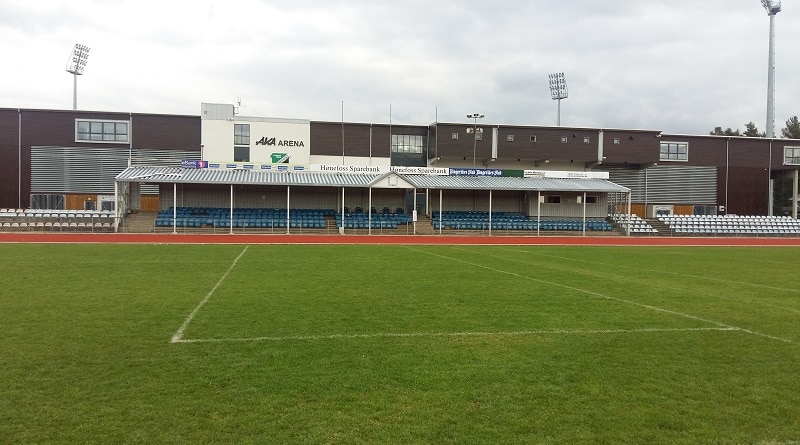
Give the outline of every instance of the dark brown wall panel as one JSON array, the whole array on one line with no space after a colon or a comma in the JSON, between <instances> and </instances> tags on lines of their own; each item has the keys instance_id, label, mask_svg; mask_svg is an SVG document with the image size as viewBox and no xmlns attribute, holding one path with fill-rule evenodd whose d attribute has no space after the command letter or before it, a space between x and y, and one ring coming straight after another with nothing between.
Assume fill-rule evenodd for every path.
<instances>
[{"instance_id":1,"label":"dark brown wall panel","mask_svg":"<svg viewBox=\"0 0 800 445\"><path fill-rule=\"evenodd\" d=\"M389 124L370 124L348 123L322 122L312 122L310 127L311 139L310 155L342 156L343 152L345 156L374 157L390 157L391 149L390 128ZM416 126L396 125L391 127L391 134L418 135L427 136L428 129L424 126Z\"/></svg>"},{"instance_id":2,"label":"dark brown wall panel","mask_svg":"<svg viewBox=\"0 0 800 445\"><path fill-rule=\"evenodd\" d=\"M155 148L165 150L200 151L201 133L201 121L199 117L193 116L167 116L134 114L132 118L133 124L133 144L135 148Z\"/></svg>"},{"instance_id":3,"label":"dark brown wall panel","mask_svg":"<svg viewBox=\"0 0 800 445\"><path fill-rule=\"evenodd\" d=\"M18 187L19 179L18 172L19 158L18 129L19 123L18 119L19 115L17 110L4 109L0 109L0 208L4 208L17 207L19 203L19 194Z\"/></svg>"}]
</instances>

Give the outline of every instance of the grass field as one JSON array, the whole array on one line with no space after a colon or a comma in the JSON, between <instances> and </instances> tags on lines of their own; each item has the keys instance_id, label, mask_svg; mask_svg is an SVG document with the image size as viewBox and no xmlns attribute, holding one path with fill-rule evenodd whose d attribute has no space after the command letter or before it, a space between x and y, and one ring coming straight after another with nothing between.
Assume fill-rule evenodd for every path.
<instances>
[{"instance_id":1,"label":"grass field","mask_svg":"<svg viewBox=\"0 0 800 445\"><path fill-rule=\"evenodd\" d=\"M656 247L168 245L0 244L0 443L302 443L499 444L503 443L798 444L800 434L800 248Z\"/></svg>"}]
</instances>

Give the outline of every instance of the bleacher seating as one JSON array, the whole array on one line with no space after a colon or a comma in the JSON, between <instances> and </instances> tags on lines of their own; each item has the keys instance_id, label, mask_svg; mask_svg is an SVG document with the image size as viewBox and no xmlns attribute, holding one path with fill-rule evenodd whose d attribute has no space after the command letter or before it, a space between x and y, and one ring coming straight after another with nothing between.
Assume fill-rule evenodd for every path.
<instances>
[{"instance_id":1,"label":"bleacher seating","mask_svg":"<svg viewBox=\"0 0 800 445\"><path fill-rule=\"evenodd\" d=\"M530 218L520 212L491 212L491 230L533 231L541 230L548 231L584 231L584 221L579 219L546 218L539 221L535 218ZM435 210L431 218L434 230L444 229L457 230L488 230L490 226L489 212L471 211L442 211L441 216L441 224L439 212ZM586 219L586 231L612 231L612 225L604 219L595 218Z\"/></svg>"},{"instance_id":2,"label":"bleacher seating","mask_svg":"<svg viewBox=\"0 0 800 445\"><path fill-rule=\"evenodd\" d=\"M363 212L356 208L356 213L345 213L343 219L341 213L335 212L336 227L340 228L344 226L345 229L365 229L369 228L376 229L396 229L401 225L407 224L411 222L411 217L403 212L390 213L388 207L384 207L383 211L379 213L373 207L371 215Z\"/></svg>"},{"instance_id":3,"label":"bleacher seating","mask_svg":"<svg viewBox=\"0 0 800 445\"><path fill-rule=\"evenodd\" d=\"M60 210L38 209L0 209L0 230L7 231L63 231L67 230L89 232L104 232L113 231L114 223L114 212L103 210Z\"/></svg>"},{"instance_id":4,"label":"bleacher seating","mask_svg":"<svg viewBox=\"0 0 800 445\"><path fill-rule=\"evenodd\" d=\"M334 215L334 211L325 209L290 209L287 219L286 209L240 208L233 209L233 218L230 208L180 207L176 209L170 208L159 211L154 223L155 227L167 227L196 228L210 227L217 228L240 228L267 229L286 228L288 223L289 228L311 228L322 229L326 227L325 217Z\"/></svg>"},{"instance_id":5,"label":"bleacher seating","mask_svg":"<svg viewBox=\"0 0 800 445\"><path fill-rule=\"evenodd\" d=\"M626 214L616 214L611 215L611 219L622 228L623 231L638 235L647 234L659 234L658 230L651 225L645 220L635 214L628 215Z\"/></svg>"},{"instance_id":6,"label":"bleacher seating","mask_svg":"<svg viewBox=\"0 0 800 445\"><path fill-rule=\"evenodd\" d=\"M661 221L669 227L673 234L693 236L717 236L721 235L740 236L800 236L800 221L786 216L750 216L728 215L670 215L658 217Z\"/></svg>"}]
</instances>

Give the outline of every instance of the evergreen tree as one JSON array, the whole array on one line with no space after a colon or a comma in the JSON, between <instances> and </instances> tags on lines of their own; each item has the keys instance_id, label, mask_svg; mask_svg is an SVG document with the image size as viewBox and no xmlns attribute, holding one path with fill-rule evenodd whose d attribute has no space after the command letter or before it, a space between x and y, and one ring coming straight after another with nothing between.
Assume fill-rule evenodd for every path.
<instances>
[{"instance_id":1,"label":"evergreen tree","mask_svg":"<svg viewBox=\"0 0 800 445\"><path fill-rule=\"evenodd\" d=\"M782 129L782 136L786 138L796 139L800 139L800 123L798 120L798 116L793 116L786 121L786 127Z\"/></svg>"}]
</instances>

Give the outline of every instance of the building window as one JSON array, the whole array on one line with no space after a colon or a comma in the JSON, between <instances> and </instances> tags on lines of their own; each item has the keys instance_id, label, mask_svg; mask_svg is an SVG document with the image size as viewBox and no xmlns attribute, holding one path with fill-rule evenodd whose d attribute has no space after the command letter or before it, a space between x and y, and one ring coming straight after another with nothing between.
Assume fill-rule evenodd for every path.
<instances>
[{"instance_id":1,"label":"building window","mask_svg":"<svg viewBox=\"0 0 800 445\"><path fill-rule=\"evenodd\" d=\"M459 135L457 132L453 132L455 133L451 133L451 139L453 140L457 140Z\"/></svg>"},{"instance_id":2,"label":"building window","mask_svg":"<svg viewBox=\"0 0 800 445\"><path fill-rule=\"evenodd\" d=\"M564 144L568 143L568 137L566 136L562 136L561 139L561 143L565 143Z\"/></svg>"},{"instance_id":3,"label":"building window","mask_svg":"<svg viewBox=\"0 0 800 445\"><path fill-rule=\"evenodd\" d=\"M234 124L234 145L250 145L250 124Z\"/></svg>"},{"instance_id":4,"label":"building window","mask_svg":"<svg viewBox=\"0 0 800 445\"><path fill-rule=\"evenodd\" d=\"M94 142L127 143L129 140L129 121L102 121L76 120L76 142Z\"/></svg>"},{"instance_id":5,"label":"building window","mask_svg":"<svg viewBox=\"0 0 800 445\"><path fill-rule=\"evenodd\" d=\"M397 153L409 153L420 154L425 152L426 145L425 142L425 137L420 135L395 135L393 134L391 138L392 142L392 152Z\"/></svg>"},{"instance_id":6,"label":"building window","mask_svg":"<svg viewBox=\"0 0 800 445\"><path fill-rule=\"evenodd\" d=\"M598 196L594 196L588 195L586 197L586 204L598 204L600 201Z\"/></svg>"},{"instance_id":7,"label":"building window","mask_svg":"<svg viewBox=\"0 0 800 445\"><path fill-rule=\"evenodd\" d=\"M583 139L583 143L585 144L589 144L590 142L590 137L584 137Z\"/></svg>"},{"instance_id":8,"label":"building window","mask_svg":"<svg viewBox=\"0 0 800 445\"><path fill-rule=\"evenodd\" d=\"M619 145L620 143L620 138L613 138L613 144L615 145Z\"/></svg>"},{"instance_id":9,"label":"building window","mask_svg":"<svg viewBox=\"0 0 800 445\"><path fill-rule=\"evenodd\" d=\"M530 142L534 143L537 142L537 136L533 135L531 135L530 138Z\"/></svg>"},{"instance_id":10,"label":"building window","mask_svg":"<svg viewBox=\"0 0 800 445\"><path fill-rule=\"evenodd\" d=\"M506 136L506 141L509 142L514 142L514 136L513 134L509 134L507 135Z\"/></svg>"},{"instance_id":11,"label":"building window","mask_svg":"<svg viewBox=\"0 0 800 445\"><path fill-rule=\"evenodd\" d=\"M250 146L234 146L234 162L250 162Z\"/></svg>"},{"instance_id":12,"label":"building window","mask_svg":"<svg viewBox=\"0 0 800 445\"><path fill-rule=\"evenodd\" d=\"M475 133L475 140L480 141L482 141L482 132L479 132Z\"/></svg>"},{"instance_id":13,"label":"building window","mask_svg":"<svg viewBox=\"0 0 800 445\"><path fill-rule=\"evenodd\" d=\"M800 165L800 147L785 147L784 150L785 155L784 160L784 165Z\"/></svg>"},{"instance_id":14,"label":"building window","mask_svg":"<svg viewBox=\"0 0 800 445\"><path fill-rule=\"evenodd\" d=\"M546 196L546 203L551 204L560 204L561 202L561 196L557 195L550 195Z\"/></svg>"},{"instance_id":15,"label":"building window","mask_svg":"<svg viewBox=\"0 0 800 445\"><path fill-rule=\"evenodd\" d=\"M660 161L688 161L688 143L682 142L661 142L660 147Z\"/></svg>"}]
</instances>

